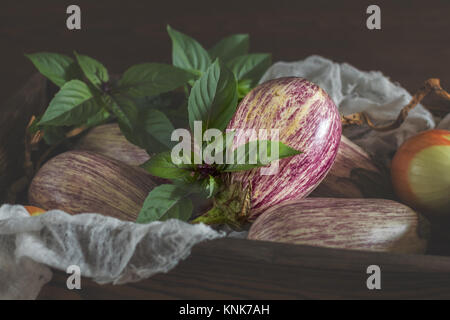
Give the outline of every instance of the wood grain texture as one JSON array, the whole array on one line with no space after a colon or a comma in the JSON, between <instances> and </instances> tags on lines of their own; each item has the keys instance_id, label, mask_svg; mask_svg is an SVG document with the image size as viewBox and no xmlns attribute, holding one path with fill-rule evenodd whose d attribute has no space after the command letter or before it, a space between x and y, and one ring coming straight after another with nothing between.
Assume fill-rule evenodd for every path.
<instances>
[{"instance_id":1,"label":"wood grain texture","mask_svg":"<svg viewBox=\"0 0 450 320\"><path fill-rule=\"evenodd\" d=\"M23 175L23 171L26 127L32 115L39 115L48 106L48 91L47 82L44 77L38 74L34 73L22 87L15 92L9 100L1 104L0 110L0 194L0 201L4 201L7 195L7 190L9 186Z\"/></svg>"},{"instance_id":2,"label":"wood grain texture","mask_svg":"<svg viewBox=\"0 0 450 320\"><path fill-rule=\"evenodd\" d=\"M165 28L168 23L174 27L196 38L207 47L211 47L219 38L234 33L249 33L251 37L251 51L256 52L272 52L274 61L283 60L294 61L312 54L319 54L340 62L348 62L362 70L379 70L411 91L418 89L426 78L440 77L444 87L450 87L450 70L444 67L450 55L450 39L448 13L450 9L450 2L443 0L430 0L425 3L419 0L377 1L382 11L382 29L378 31L368 30L365 26L367 16L366 9L373 1L357 0L329 1L325 0L307 1L282 0L278 1L236 0L210 2L206 0L183 2L172 0L154 2L131 0L126 2L114 0L77 0L82 10L82 31L68 31L65 25L66 16L65 10L72 2L68 0L55 1L49 0L19 2L12 0L3 0L0 15L0 37L2 41L2 72L0 102L5 99L25 82L35 70L22 54L46 50L69 54L74 50L98 58L115 73L122 73L130 64L151 61L170 62L171 44Z\"/></svg>"},{"instance_id":3,"label":"wood grain texture","mask_svg":"<svg viewBox=\"0 0 450 320\"><path fill-rule=\"evenodd\" d=\"M202 243L193 248L192 255L167 274L159 274L141 282L122 286L106 285L100 286L87 279L82 279L80 291L68 291L65 285L68 276L63 273L57 273L54 280L41 291L39 299L225 299L396 299L427 299L450 298L450 258L419 255L375 253L352 251L257 241L233 239L222 239ZM367 275L366 268L373 264L379 265L382 273L382 290L368 290L366 286Z\"/></svg>"}]
</instances>

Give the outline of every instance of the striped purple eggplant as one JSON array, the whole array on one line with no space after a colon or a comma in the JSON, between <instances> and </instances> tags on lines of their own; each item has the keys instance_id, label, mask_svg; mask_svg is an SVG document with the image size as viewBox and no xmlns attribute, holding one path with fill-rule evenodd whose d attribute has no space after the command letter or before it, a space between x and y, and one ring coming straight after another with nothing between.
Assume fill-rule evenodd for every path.
<instances>
[{"instance_id":1,"label":"striped purple eggplant","mask_svg":"<svg viewBox=\"0 0 450 320\"><path fill-rule=\"evenodd\" d=\"M393 197L393 193L388 170L385 170L381 165L376 163L365 151L350 140L344 136L342 136L337 156L331 169L325 178L319 185L309 196L316 197L356 198L382 198L389 199Z\"/></svg>"},{"instance_id":2,"label":"striped purple eggplant","mask_svg":"<svg viewBox=\"0 0 450 320\"><path fill-rule=\"evenodd\" d=\"M323 89L303 78L287 77L268 81L254 88L241 102L234 116L228 125L228 129L279 129L279 140L285 144L304 153L292 157L280 160L278 173L274 175L260 175L260 169L235 173L232 176L235 181L241 181L245 187L251 181L252 189L252 205L249 219L253 220L262 212L273 205L289 200L306 197L324 178L334 162L341 137L341 120L337 109L332 100Z\"/></svg>"},{"instance_id":3,"label":"striped purple eggplant","mask_svg":"<svg viewBox=\"0 0 450 320\"><path fill-rule=\"evenodd\" d=\"M121 132L117 123L111 123L98 126L93 128L79 140L75 147L76 150L82 150L91 151L125 163L134 166L140 165L148 160L149 156L146 151L131 143L127 140Z\"/></svg>"},{"instance_id":4,"label":"striped purple eggplant","mask_svg":"<svg viewBox=\"0 0 450 320\"><path fill-rule=\"evenodd\" d=\"M123 163L92 152L82 151L69 151L52 158L40 169L33 179L28 191L28 199L30 204L47 210L58 209L72 214L83 213L98 213L124 220L135 221L145 199L156 184L150 175L140 168L129 166Z\"/></svg>"},{"instance_id":5,"label":"striped purple eggplant","mask_svg":"<svg viewBox=\"0 0 450 320\"><path fill-rule=\"evenodd\" d=\"M358 250L379 251L403 253L423 253L426 249L429 232L429 224L425 219L408 207L394 201L382 199L347 199L325 198L310 198L290 201L273 207L261 214L251 227L248 235L248 239L328 247Z\"/></svg>"}]
</instances>

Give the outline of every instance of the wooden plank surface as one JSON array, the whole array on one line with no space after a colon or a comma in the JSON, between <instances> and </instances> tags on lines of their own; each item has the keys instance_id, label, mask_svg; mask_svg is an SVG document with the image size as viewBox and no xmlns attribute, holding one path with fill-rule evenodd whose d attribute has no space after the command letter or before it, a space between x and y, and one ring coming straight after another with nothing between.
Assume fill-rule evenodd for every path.
<instances>
[{"instance_id":1,"label":"wooden plank surface","mask_svg":"<svg viewBox=\"0 0 450 320\"><path fill-rule=\"evenodd\" d=\"M166 274L159 274L141 282L119 286L109 285L100 286L87 279L81 280L81 290L68 290L66 286L67 275L61 272L56 273L54 280L41 291L39 299L236 299L373 299L435 299L450 298L450 257L440 257L420 255L405 255L341 250L295 245L236 239L219 239L199 244L192 250L192 254L172 271ZM366 284L368 276L367 267L373 263L381 267L381 290L368 290Z\"/></svg>"},{"instance_id":2,"label":"wooden plank surface","mask_svg":"<svg viewBox=\"0 0 450 320\"><path fill-rule=\"evenodd\" d=\"M69 54L73 50L93 56L105 63L112 73L121 73L131 64L143 62L170 62L170 42L165 30L166 23L193 36L208 47L221 37L233 33L250 33L252 52L272 52L274 61L302 59L311 54L319 54L339 62L348 62L361 70L380 70L413 93L429 77L440 77L444 87L450 88L450 71L447 60L450 56L450 1L376 1L382 11L382 31L370 31L365 28L366 8L372 1L359 0L331 1L220 1L147 1L77 0L82 9L82 31L68 31L65 26L65 9L72 1L24 1L3 0L0 12L1 67L0 88L0 121L6 124L9 120L3 102L26 83L35 70L22 54L40 51L55 51ZM191 256L170 273L153 277L140 283L123 286L99 286L84 278L81 292L68 291L65 287L65 274L57 273L54 280L41 293L41 298L361 298L449 298L449 260L445 257L419 256L403 256L344 251L241 240L224 239L205 243L195 247ZM382 268L382 291L368 291L365 286L367 264L379 264ZM449 110L450 103L428 98L427 103ZM441 243L439 254L450 247L445 243Z\"/></svg>"}]
</instances>

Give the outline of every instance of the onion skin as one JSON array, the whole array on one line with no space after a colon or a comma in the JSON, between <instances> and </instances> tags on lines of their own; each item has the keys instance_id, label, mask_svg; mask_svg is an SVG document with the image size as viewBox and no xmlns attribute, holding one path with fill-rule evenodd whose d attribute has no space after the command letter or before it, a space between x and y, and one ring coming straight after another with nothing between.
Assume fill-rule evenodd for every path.
<instances>
[{"instance_id":1,"label":"onion skin","mask_svg":"<svg viewBox=\"0 0 450 320\"><path fill-rule=\"evenodd\" d=\"M69 151L52 158L40 169L32 181L28 191L28 199L30 204L46 210L59 209L71 214L86 213L98 213L124 220L135 221L144 201L148 194L155 186L151 176L142 170L92 152L80 151Z\"/></svg>"},{"instance_id":2,"label":"onion skin","mask_svg":"<svg viewBox=\"0 0 450 320\"><path fill-rule=\"evenodd\" d=\"M377 251L403 253L421 253L425 252L429 227L428 222L418 214L408 207L394 201L382 199L346 199L324 198L307 198L309 199L294 200L271 208L263 213L254 223L251 227L248 235L248 239L280 242L356 250Z\"/></svg>"},{"instance_id":3,"label":"onion skin","mask_svg":"<svg viewBox=\"0 0 450 320\"><path fill-rule=\"evenodd\" d=\"M446 130L430 130L421 133L409 139L399 148L392 161L391 168L391 173L392 181L395 192L401 201L415 208L425 214L431 219L450 218L450 131Z\"/></svg>"},{"instance_id":4,"label":"onion skin","mask_svg":"<svg viewBox=\"0 0 450 320\"><path fill-rule=\"evenodd\" d=\"M244 188L250 180L252 187L252 203L249 220L253 220L266 209L276 204L293 199L306 197L322 180L326 175L333 163L337 153L342 131L339 113L334 103L324 90L303 78L287 77L268 81L254 88L241 102L235 114L229 124L227 129L279 129L279 140L285 144L304 153L292 157L280 160L278 173L274 175L261 175L258 169L231 174L234 181L242 181Z\"/></svg>"},{"instance_id":5,"label":"onion skin","mask_svg":"<svg viewBox=\"0 0 450 320\"><path fill-rule=\"evenodd\" d=\"M319 185L309 196L316 197L351 198L383 198L388 199L393 197L393 193L388 170L382 170L364 150L344 136L342 136L337 156L331 169L325 178Z\"/></svg>"},{"instance_id":6,"label":"onion skin","mask_svg":"<svg viewBox=\"0 0 450 320\"><path fill-rule=\"evenodd\" d=\"M138 166L149 160L149 156L146 151L131 143L127 140L121 132L117 123L111 123L98 126L93 128L79 140L74 149L79 150L91 151L125 163L134 166Z\"/></svg>"}]
</instances>

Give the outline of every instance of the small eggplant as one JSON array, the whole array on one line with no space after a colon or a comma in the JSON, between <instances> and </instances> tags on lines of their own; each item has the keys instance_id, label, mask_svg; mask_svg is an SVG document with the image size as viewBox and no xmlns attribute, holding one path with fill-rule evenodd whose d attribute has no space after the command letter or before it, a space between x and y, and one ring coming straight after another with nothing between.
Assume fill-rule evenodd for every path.
<instances>
[{"instance_id":1,"label":"small eggplant","mask_svg":"<svg viewBox=\"0 0 450 320\"><path fill-rule=\"evenodd\" d=\"M309 198L290 201L273 207L267 210L254 222L249 231L248 238L250 239L347 249L404 253L423 253L426 248L429 231L429 224L424 218L408 207L394 201L382 199L345 199L323 198Z\"/></svg>"},{"instance_id":2,"label":"small eggplant","mask_svg":"<svg viewBox=\"0 0 450 320\"><path fill-rule=\"evenodd\" d=\"M232 173L233 181L241 182L245 188L250 184L252 188L250 221L256 219L259 214L274 205L294 199L304 198L319 185L331 168L338 152L341 135L341 122L338 110L333 101L323 89L306 79L295 77L287 77L267 81L257 86L242 100L228 125L228 129L237 130L236 142L243 136L238 133L242 130L277 130L279 134L278 140L303 153L280 160L277 173L269 175L261 175L260 168Z\"/></svg>"},{"instance_id":3,"label":"small eggplant","mask_svg":"<svg viewBox=\"0 0 450 320\"><path fill-rule=\"evenodd\" d=\"M148 194L156 185L151 176L143 170L137 167L133 167L120 162L92 152L82 151L69 151L52 158L41 168L33 179L29 188L28 196L30 204L47 210L58 209L72 214L83 213L98 213L124 220L135 221L143 203Z\"/></svg>"},{"instance_id":4,"label":"small eggplant","mask_svg":"<svg viewBox=\"0 0 450 320\"><path fill-rule=\"evenodd\" d=\"M325 178L319 185L309 196L314 197L358 198L379 198L392 199L394 196L388 170L384 170L382 166L378 164L360 147L344 136L342 136L337 156L333 165Z\"/></svg>"},{"instance_id":5,"label":"small eggplant","mask_svg":"<svg viewBox=\"0 0 450 320\"><path fill-rule=\"evenodd\" d=\"M149 156L146 151L131 143L127 140L121 132L117 123L111 123L98 126L93 128L79 140L75 147L75 150L80 150L91 151L125 163L134 166L139 166L148 160Z\"/></svg>"}]
</instances>

